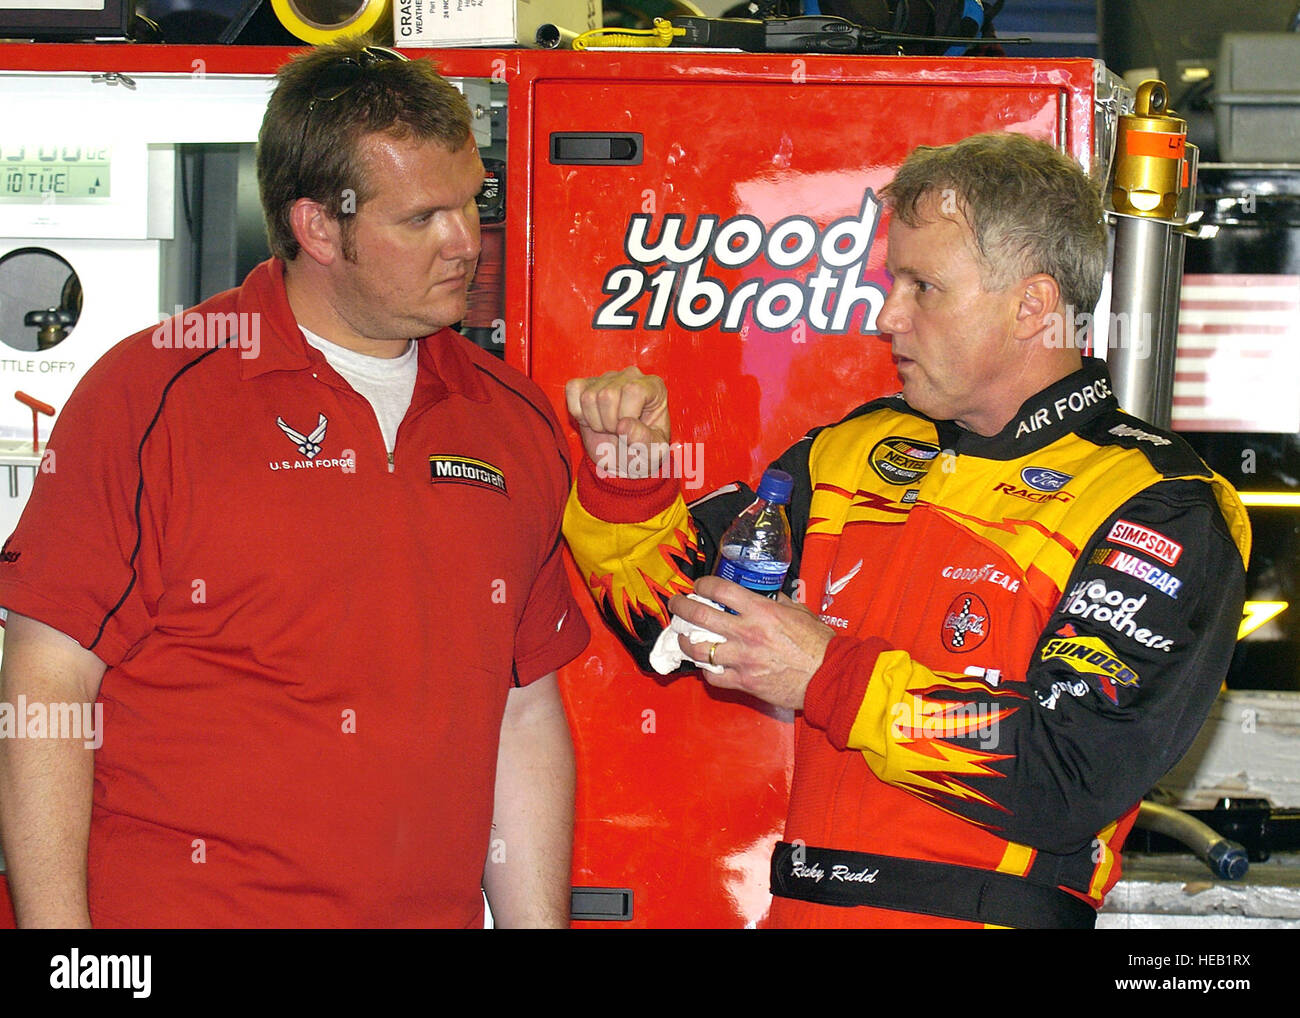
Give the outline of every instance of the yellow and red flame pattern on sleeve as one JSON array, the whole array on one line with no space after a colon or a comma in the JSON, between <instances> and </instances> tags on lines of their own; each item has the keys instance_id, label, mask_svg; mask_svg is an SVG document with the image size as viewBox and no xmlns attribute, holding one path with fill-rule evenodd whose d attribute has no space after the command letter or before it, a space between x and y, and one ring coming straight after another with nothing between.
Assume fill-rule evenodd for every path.
<instances>
[{"instance_id":1,"label":"yellow and red flame pattern on sleeve","mask_svg":"<svg viewBox=\"0 0 1300 1018\"><path fill-rule=\"evenodd\" d=\"M579 571L605 621L626 642L644 668L647 645L670 621L666 603L675 593L690 592L700 556L695 525L675 481L649 486L633 482L625 492L614 485L601 484L589 461L584 461L566 507L564 530ZM599 518L585 505L584 499L604 515L621 521ZM654 511L646 519L633 519L648 507Z\"/></svg>"}]
</instances>

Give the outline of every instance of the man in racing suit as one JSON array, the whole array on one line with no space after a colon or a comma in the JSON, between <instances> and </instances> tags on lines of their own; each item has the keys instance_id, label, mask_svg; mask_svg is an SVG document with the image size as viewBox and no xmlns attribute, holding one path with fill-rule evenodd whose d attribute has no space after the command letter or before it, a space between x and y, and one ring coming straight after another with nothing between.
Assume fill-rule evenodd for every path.
<instances>
[{"instance_id":1,"label":"man in racing suit","mask_svg":"<svg viewBox=\"0 0 1300 1018\"><path fill-rule=\"evenodd\" d=\"M818 614L783 595L773 602L711 575L721 533L754 495L744 487L686 506L673 479L601 476L598 449L613 440L662 446L670 435L664 383L633 369L569 383L568 402L588 450L566 515L565 535L606 619L622 632L641 662L672 613L725 639L682 651L723 669L706 679L797 711L794 775L785 837L772 856L772 926L1087 927L1119 873L1119 852L1144 793L1181 757L1204 720L1226 671L1240 617L1250 531L1237 496L1179 438L1119 411L1103 362L1080 357L1069 329L1074 308L1095 306L1104 264L1105 235L1095 191L1078 166L1046 145L1013 135L986 135L944 148L916 150L884 193L893 211L887 264L895 283L877 321L890 338L903 389L807 436L776 462L796 480L790 511L796 557L786 586ZM692 589L734 611L728 614L682 596ZM650 560L672 563L673 581L664 586Z\"/></svg>"}]
</instances>

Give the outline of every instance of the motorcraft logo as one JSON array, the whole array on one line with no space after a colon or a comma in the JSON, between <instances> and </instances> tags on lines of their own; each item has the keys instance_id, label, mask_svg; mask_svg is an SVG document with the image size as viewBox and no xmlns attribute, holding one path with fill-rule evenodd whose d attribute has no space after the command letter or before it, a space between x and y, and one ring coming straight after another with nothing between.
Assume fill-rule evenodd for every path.
<instances>
[{"instance_id":1,"label":"motorcraft logo","mask_svg":"<svg viewBox=\"0 0 1300 1018\"><path fill-rule=\"evenodd\" d=\"M899 486L913 484L927 473L940 450L937 445L899 436L890 436L877 443L870 453L869 460L872 469L888 483Z\"/></svg>"},{"instance_id":2,"label":"motorcraft logo","mask_svg":"<svg viewBox=\"0 0 1300 1018\"><path fill-rule=\"evenodd\" d=\"M1020 476L1023 482L1031 488L1041 492L1057 492L1072 480L1074 476L1046 468L1029 466L1021 470Z\"/></svg>"},{"instance_id":3,"label":"motorcraft logo","mask_svg":"<svg viewBox=\"0 0 1300 1018\"><path fill-rule=\"evenodd\" d=\"M698 215L692 224L683 214L664 214L656 224L654 214L640 213L629 217L623 247L627 262L607 272L601 290L609 296L595 312L593 328L663 330L671 324L693 332L718 327L722 332L737 333L748 319L767 332L787 331L802 322L820 334L845 334L861 309L860 334L876 333L876 319L886 297L883 286L863 279L880 216L880 203L871 188L866 190L858 214L839 219L822 228L806 216L793 215L769 228L752 215L740 214L721 221L716 215ZM750 270L739 282L726 283L709 272ZM754 270L763 265L787 276L773 280Z\"/></svg>"},{"instance_id":4,"label":"motorcraft logo","mask_svg":"<svg viewBox=\"0 0 1300 1018\"><path fill-rule=\"evenodd\" d=\"M485 461L463 456L434 455L429 457L431 479L431 483L449 482L467 484L497 491L508 496L508 491L504 474L500 469Z\"/></svg>"}]
</instances>

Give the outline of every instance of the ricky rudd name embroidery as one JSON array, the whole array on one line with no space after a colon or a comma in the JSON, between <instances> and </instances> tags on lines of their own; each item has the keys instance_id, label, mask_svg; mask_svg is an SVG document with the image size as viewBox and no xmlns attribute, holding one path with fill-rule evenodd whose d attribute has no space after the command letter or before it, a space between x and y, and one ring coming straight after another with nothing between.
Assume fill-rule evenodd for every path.
<instances>
[{"instance_id":1,"label":"ricky rudd name embroidery","mask_svg":"<svg viewBox=\"0 0 1300 1018\"><path fill-rule=\"evenodd\" d=\"M601 292L612 295L596 311L593 328L663 330L671 322L692 332L718 326L722 332L739 332L747 313L758 327L769 332L788 330L801 321L820 334L846 334L855 311L863 309L860 333L872 333L886 294L882 286L862 279L879 220L880 204L872 190L866 189L858 216L840 219L821 229L809 218L795 215L782 220L769 229L753 215L738 215L721 222L716 215L698 216L687 242L687 218L677 213L663 216L653 242L649 241L654 217L650 213L630 216L623 246L629 262L606 273ZM709 266L736 271L764 262L769 269L790 271L805 265L815 255L815 263L801 275L771 281L757 274L732 286L705 273ZM649 293L643 312L631 308Z\"/></svg>"},{"instance_id":2,"label":"ricky rudd name embroidery","mask_svg":"<svg viewBox=\"0 0 1300 1018\"><path fill-rule=\"evenodd\" d=\"M841 864L832 865L829 879L834 881L874 883L880 869L871 870L867 868L857 872L851 871L849 866ZM791 875L796 878L810 879L819 884L827 874L816 862L809 865L795 861L792 865Z\"/></svg>"}]
</instances>

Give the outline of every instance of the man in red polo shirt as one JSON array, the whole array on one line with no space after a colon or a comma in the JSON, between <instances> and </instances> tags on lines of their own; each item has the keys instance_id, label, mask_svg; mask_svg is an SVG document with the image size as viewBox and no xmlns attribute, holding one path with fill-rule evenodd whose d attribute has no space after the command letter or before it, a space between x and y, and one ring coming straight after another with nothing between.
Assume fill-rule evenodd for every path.
<instances>
[{"instance_id":1,"label":"man in red polo shirt","mask_svg":"<svg viewBox=\"0 0 1300 1018\"><path fill-rule=\"evenodd\" d=\"M573 754L554 671L583 649L588 633L568 590L559 555L561 513L570 478L564 440L544 396L525 378L445 328L462 317L480 246L475 199L484 178L463 98L426 63L351 43L310 52L282 69L259 138L259 179L274 258L255 269L242 286L120 343L92 368L62 413L49 442L49 462L0 564L0 603L8 610L0 701L49 707L94 702L103 719L94 739L0 739L0 826L18 923L35 926L482 926L485 889L498 925L566 925L569 911Z\"/></svg>"}]
</instances>

